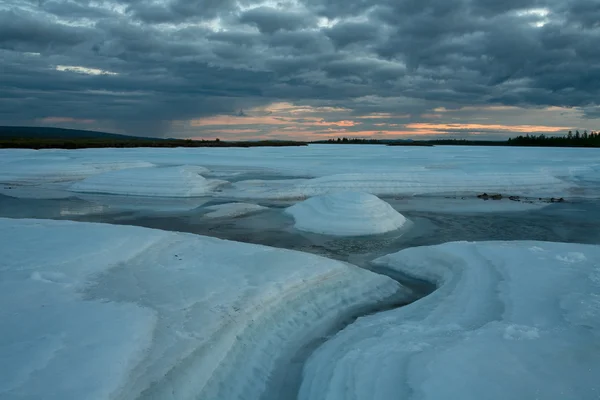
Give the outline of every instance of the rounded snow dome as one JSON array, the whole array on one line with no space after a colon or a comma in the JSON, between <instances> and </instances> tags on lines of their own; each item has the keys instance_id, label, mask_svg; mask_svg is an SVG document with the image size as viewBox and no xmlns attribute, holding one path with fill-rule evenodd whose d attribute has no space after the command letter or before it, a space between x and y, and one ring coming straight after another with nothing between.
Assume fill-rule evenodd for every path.
<instances>
[{"instance_id":1,"label":"rounded snow dome","mask_svg":"<svg viewBox=\"0 0 600 400\"><path fill-rule=\"evenodd\" d=\"M360 192L340 192L313 197L286 209L286 212L295 218L295 227L300 230L317 233L340 236L358 236L384 233L398 229L406 223L406 218L395 210L392 206L372 194Z\"/></svg>"},{"instance_id":2,"label":"rounded snow dome","mask_svg":"<svg viewBox=\"0 0 600 400\"><path fill-rule=\"evenodd\" d=\"M219 180L209 180L200 175L209 170L198 166L185 165L173 167L161 167L133 168L103 173L91 176L71 186L69 190L74 192L138 196L175 197L195 197L208 195L218 186L227 182Z\"/></svg>"}]
</instances>

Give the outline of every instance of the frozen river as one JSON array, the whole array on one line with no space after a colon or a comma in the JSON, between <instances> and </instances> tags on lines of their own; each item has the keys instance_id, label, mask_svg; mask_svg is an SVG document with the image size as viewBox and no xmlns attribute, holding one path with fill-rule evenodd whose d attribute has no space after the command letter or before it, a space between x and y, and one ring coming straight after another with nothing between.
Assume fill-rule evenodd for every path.
<instances>
[{"instance_id":1,"label":"frozen river","mask_svg":"<svg viewBox=\"0 0 600 400\"><path fill-rule=\"evenodd\" d=\"M459 398L593 398L600 390L595 379L600 373L600 246L600 155L596 149L558 149L478 147L395 147L347 145L320 145L295 148L187 149L0 150L0 218L108 223L113 226L105 238L93 233L102 225L40 225L48 235L33 233L36 229L3 219L2 235L8 265L3 269L4 283L16 282L32 294L32 303L52 301L27 279L65 282L81 278L81 284L67 284L79 308L98 300L139 307L131 316L145 344L119 363L130 367L89 387L57 389L52 398L128 399L133 398L161 398L175 385L171 398L318 399L441 398L443 392ZM155 233L126 233L126 225L231 240L231 249L187 256L199 293L185 295L183 281L165 279L163 289L144 279L175 267L192 249L191 239L154 238ZM0 391L15 399L28 393L24 386L46 385L71 373L68 353L50 357L64 369L64 374L32 373L15 332L31 328L31 321L1 315L16 326L14 331L0 332L0 346L24 365ZM62 267L61 254L85 257L86 243L107 248L106 266L88 276L75 278ZM63 322L36 326L40 334L64 335L63 348L77 348L81 333L67 316ZM266 259L237 250L235 241L302 252ZM30 234L41 248L38 262L48 260L51 270L22 273L36 264L20 262ZM467 365L451 361L462 353L482 375L456 384L455 372L468 373ZM147 236L154 245L133 243L113 252L107 249L133 235ZM223 318L232 319L237 327L231 343L221 337ZM103 336L93 340L97 347L127 344L129 339ZM125 250L144 255L146 262L156 263L157 272L146 271L136 255L117 260ZM32 350L29 363L38 363L56 344ZM186 245L169 259L165 239ZM309 198L322 200L307 203L301 214L290 213L288 208ZM122 317L123 310L106 311L105 324ZM217 310L215 315L189 309L201 305ZM228 277L241 272L249 276L227 285ZM504 353L472 350L496 345ZM219 313L230 304L241 316ZM563 348L565 356L546 354L550 348ZM367 225L379 233L354 235ZM303 252L325 257L301 261ZM97 368L110 367L114 360L99 360ZM523 369L520 376L506 373L516 365ZM348 270L337 260L360 267L360 271ZM58 252L46 255L44 241ZM121 273L110 264L128 266ZM263 335L265 342L255 342L254 335ZM243 359L252 359L245 367L237 364ZM264 275L263 281L251 283L257 275ZM387 222L400 217L392 228ZM244 377L232 384L232 376ZM552 300L546 305L539 295ZM582 350L587 355L573 359Z\"/></svg>"},{"instance_id":2,"label":"frozen river","mask_svg":"<svg viewBox=\"0 0 600 400\"><path fill-rule=\"evenodd\" d=\"M201 205L190 210L182 210L189 206L189 199L168 199L168 211L153 211L144 202L144 207L133 211L132 199L110 196L96 196L92 202L74 197L63 199L23 199L0 195L0 217L23 218L43 218L130 225L211 236L219 238L309 252L362 265L379 256L411 247L439 244L452 241L515 240L534 240L577 243L600 244L600 200L590 199L553 203L537 202L533 204L515 202L507 199L500 201L478 199L474 196L462 199L451 198L415 197L407 199L381 197L409 219L411 226L395 231L377 235L353 237L336 237L295 230L293 218L283 212L293 201L263 201L259 203L267 209L239 216L206 217L211 207L224 202L218 198L195 198Z\"/></svg>"}]
</instances>

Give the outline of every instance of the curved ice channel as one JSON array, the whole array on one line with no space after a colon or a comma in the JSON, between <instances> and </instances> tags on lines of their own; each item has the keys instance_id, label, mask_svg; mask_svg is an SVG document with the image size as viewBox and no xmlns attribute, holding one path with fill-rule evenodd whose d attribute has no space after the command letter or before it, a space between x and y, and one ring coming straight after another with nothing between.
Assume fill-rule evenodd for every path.
<instances>
[{"instance_id":1,"label":"curved ice channel","mask_svg":"<svg viewBox=\"0 0 600 400\"><path fill-rule=\"evenodd\" d=\"M422 279L435 282L438 287L433 293L405 307L360 318L319 347L307 362L299 395L300 400L481 399L597 399L600 389L600 246L562 243L516 241L512 242L455 242L435 246L411 248L377 259L376 264Z\"/></svg>"},{"instance_id":2,"label":"curved ice channel","mask_svg":"<svg viewBox=\"0 0 600 400\"><path fill-rule=\"evenodd\" d=\"M386 305L390 307L410 299L411 293L390 278L341 262L309 254L194 235L135 227L78 222L0 218L0 241L3 245L0 275L0 398L120 400L141 399L277 399L296 397L304 357L312 345L333 332L348 319Z\"/></svg>"}]
</instances>

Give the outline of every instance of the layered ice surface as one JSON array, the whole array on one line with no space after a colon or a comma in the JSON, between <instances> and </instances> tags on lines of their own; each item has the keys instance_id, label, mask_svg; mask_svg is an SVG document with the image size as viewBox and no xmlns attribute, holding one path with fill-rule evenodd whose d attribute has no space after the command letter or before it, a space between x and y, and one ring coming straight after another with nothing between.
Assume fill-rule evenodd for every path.
<instances>
[{"instance_id":1,"label":"layered ice surface","mask_svg":"<svg viewBox=\"0 0 600 400\"><path fill-rule=\"evenodd\" d=\"M410 248L378 259L375 264L416 278L436 282L439 288L431 294L405 307L361 318L328 341L316 351L306 365L299 398L308 400L397 399L597 399L600 391L600 246L541 242L518 242L455 242L429 247Z\"/></svg>"},{"instance_id":2,"label":"layered ice surface","mask_svg":"<svg viewBox=\"0 0 600 400\"><path fill-rule=\"evenodd\" d=\"M406 222L406 218L384 201L371 194L359 192L338 192L314 197L289 207L286 212L294 217L295 223L295 228L305 231L323 234L341 236L356 236L378 234L387 232L401 228Z\"/></svg>"},{"instance_id":3,"label":"layered ice surface","mask_svg":"<svg viewBox=\"0 0 600 400\"><path fill-rule=\"evenodd\" d=\"M402 295L405 290L392 279L343 263L308 254L199 236L134 227L47 220L0 219L0 241L3 245L0 273L0 399L233 399L292 398L285 385L285 373L303 347L327 333L343 319L361 310Z\"/></svg>"},{"instance_id":4,"label":"layered ice surface","mask_svg":"<svg viewBox=\"0 0 600 400\"><path fill-rule=\"evenodd\" d=\"M107 172L89 177L72 185L69 190L75 192L143 196L166 197L198 197L208 195L217 187L226 182L220 180L206 179L200 174L208 171L205 167L184 165L185 166L166 167L136 168Z\"/></svg>"}]
</instances>

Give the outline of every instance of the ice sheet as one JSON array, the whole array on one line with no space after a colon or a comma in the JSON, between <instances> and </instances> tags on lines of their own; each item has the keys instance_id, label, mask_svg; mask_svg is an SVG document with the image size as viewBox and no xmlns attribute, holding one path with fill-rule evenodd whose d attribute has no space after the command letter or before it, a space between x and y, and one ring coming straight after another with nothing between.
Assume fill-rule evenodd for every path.
<instances>
[{"instance_id":1,"label":"ice sheet","mask_svg":"<svg viewBox=\"0 0 600 400\"><path fill-rule=\"evenodd\" d=\"M114 171L123 169L134 168L146 168L155 166L154 164L144 161L139 161L135 160L129 161L122 161L106 160L96 161L91 160L83 163L88 166L92 166L100 172ZM202 171L207 172L208 170Z\"/></svg>"},{"instance_id":2,"label":"ice sheet","mask_svg":"<svg viewBox=\"0 0 600 400\"><path fill-rule=\"evenodd\" d=\"M59 182L65 182L79 180L95 174L107 171L113 171L131 168L150 167L154 165L146 161L130 160L123 161L117 160L103 160L99 161L85 160L78 160L61 154L41 152L34 153L26 152L17 152L13 154L4 151L9 155L0 166L0 183L16 185L35 185Z\"/></svg>"},{"instance_id":3,"label":"ice sheet","mask_svg":"<svg viewBox=\"0 0 600 400\"><path fill-rule=\"evenodd\" d=\"M403 292L401 287L391 279L340 262L302 253L199 236L133 227L60 221L0 219L0 241L3 245L0 280L0 399L70 399L229 399L288 398L289 393L264 393L278 386L269 379L287 368L298 351L358 309L375 305Z\"/></svg>"},{"instance_id":4,"label":"ice sheet","mask_svg":"<svg viewBox=\"0 0 600 400\"><path fill-rule=\"evenodd\" d=\"M0 183L7 179L40 182L56 180L75 180L85 177L85 168L107 168L111 165L134 166L145 162L160 166L201 165L233 176L250 171L262 171L266 174L316 178L308 181L302 180L260 181L260 173L252 181L239 182L223 190L227 197L241 199L299 199L338 191L357 190L379 195L416 195L439 196L449 194L477 194L485 192L500 192L504 195L520 195L533 197L600 198L597 175L600 170L596 149L553 148L477 147L445 146L431 147L393 147L373 145L312 145L304 147L266 148L154 148L17 151L5 150L0 153L4 161L0 167ZM23 172L19 168L8 170L7 164L22 162Z\"/></svg>"},{"instance_id":5,"label":"ice sheet","mask_svg":"<svg viewBox=\"0 0 600 400\"><path fill-rule=\"evenodd\" d=\"M437 283L438 289L430 295L402 308L361 318L331 339L315 352L305 368L300 398L313 400L326 399L478 399L596 399L600 390L600 246L541 242L458 242L429 247L412 248L378 259L376 264Z\"/></svg>"},{"instance_id":6,"label":"ice sheet","mask_svg":"<svg viewBox=\"0 0 600 400\"><path fill-rule=\"evenodd\" d=\"M211 211L203 215L209 218L234 217L237 217L252 213L253 213L268 209L267 208L256 204L244 203L226 203L228 204L223 204L206 207L206 208Z\"/></svg>"},{"instance_id":7,"label":"ice sheet","mask_svg":"<svg viewBox=\"0 0 600 400\"><path fill-rule=\"evenodd\" d=\"M405 173L381 173L377 174L361 173L333 175L314 179L298 185L294 188L298 193L307 196L311 196L347 190L357 190L364 191L377 195L429 195L499 193L517 195L558 196L556 193L564 193L571 186L559 179L548 174L539 172L482 172L472 171L466 172L453 170L413 171Z\"/></svg>"},{"instance_id":8,"label":"ice sheet","mask_svg":"<svg viewBox=\"0 0 600 400\"><path fill-rule=\"evenodd\" d=\"M480 199L474 196L458 198L454 197L450 198L441 196L437 197L423 196L409 197L397 197L386 199L397 211L402 212L410 211L427 212L459 213L463 214L496 213L531 211L543 209L551 204L547 198L541 201L535 199L530 200L526 199L512 200L505 198L498 200L486 200Z\"/></svg>"},{"instance_id":9,"label":"ice sheet","mask_svg":"<svg viewBox=\"0 0 600 400\"><path fill-rule=\"evenodd\" d=\"M129 212L150 212L154 214L159 213L174 213L190 211L199 207L211 200L209 197L162 197L142 196L120 195L76 193L76 197L89 203L93 206L101 207L104 213L112 213L128 211ZM75 194L70 193L72 197Z\"/></svg>"},{"instance_id":10,"label":"ice sheet","mask_svg":"<svg viewBox=\"0 0 600 400\"><path fill-rule=\"evenodd\" d=\"M92 165L86 165L79 162L64 158L45 158L31 158L19 159L0 164L0 182L8 184L28 185L52 182L73 181L101 172Z\"/></svg>"},{"instance_id":11,"label":"ice sheet","mask_svg":"<svg viewBox=\"0 0 600 400\"><path fill-rule=\"evenodd\" d=\"M184 166L156 168L134 168L108 172L96 175L75 183L68 189L74 192L110 194L138 196L174 197L196 197L208 195L217 187L226 183L226 181L206 179L200 174L207 171L204 167L184 165Z\"/></svg>"},{"instance_id":12,"label":"ice sheet","mask_svg":"<svg viewBox=\"0 0 600 400\"><path fill-rule=\"evenodd\" d=\"M401 228L406 223L406 218L395 210L386 202L371 194L358 192L340 192L332 194L317 196L296 204L286 209L286 213L293 215L295 222L295 228L305 231L338 236L354 236L378 234L387 232Z\"/></svg>"},{"instance_id":13,"label":"ice sheet","mask_svg":"<svg viewBox=\"0 0 600 400\"><path fill-rule=\"evenodd\" d=\"M261 179L253 179L235 182L230 186L224 189L221 194L226 197L232 198L249 199L269 199L273 200L292 199L305 199L304 195L295 189L296 185L306 182L306 179L263 180Z\"/></svg>"}]
</instances>

